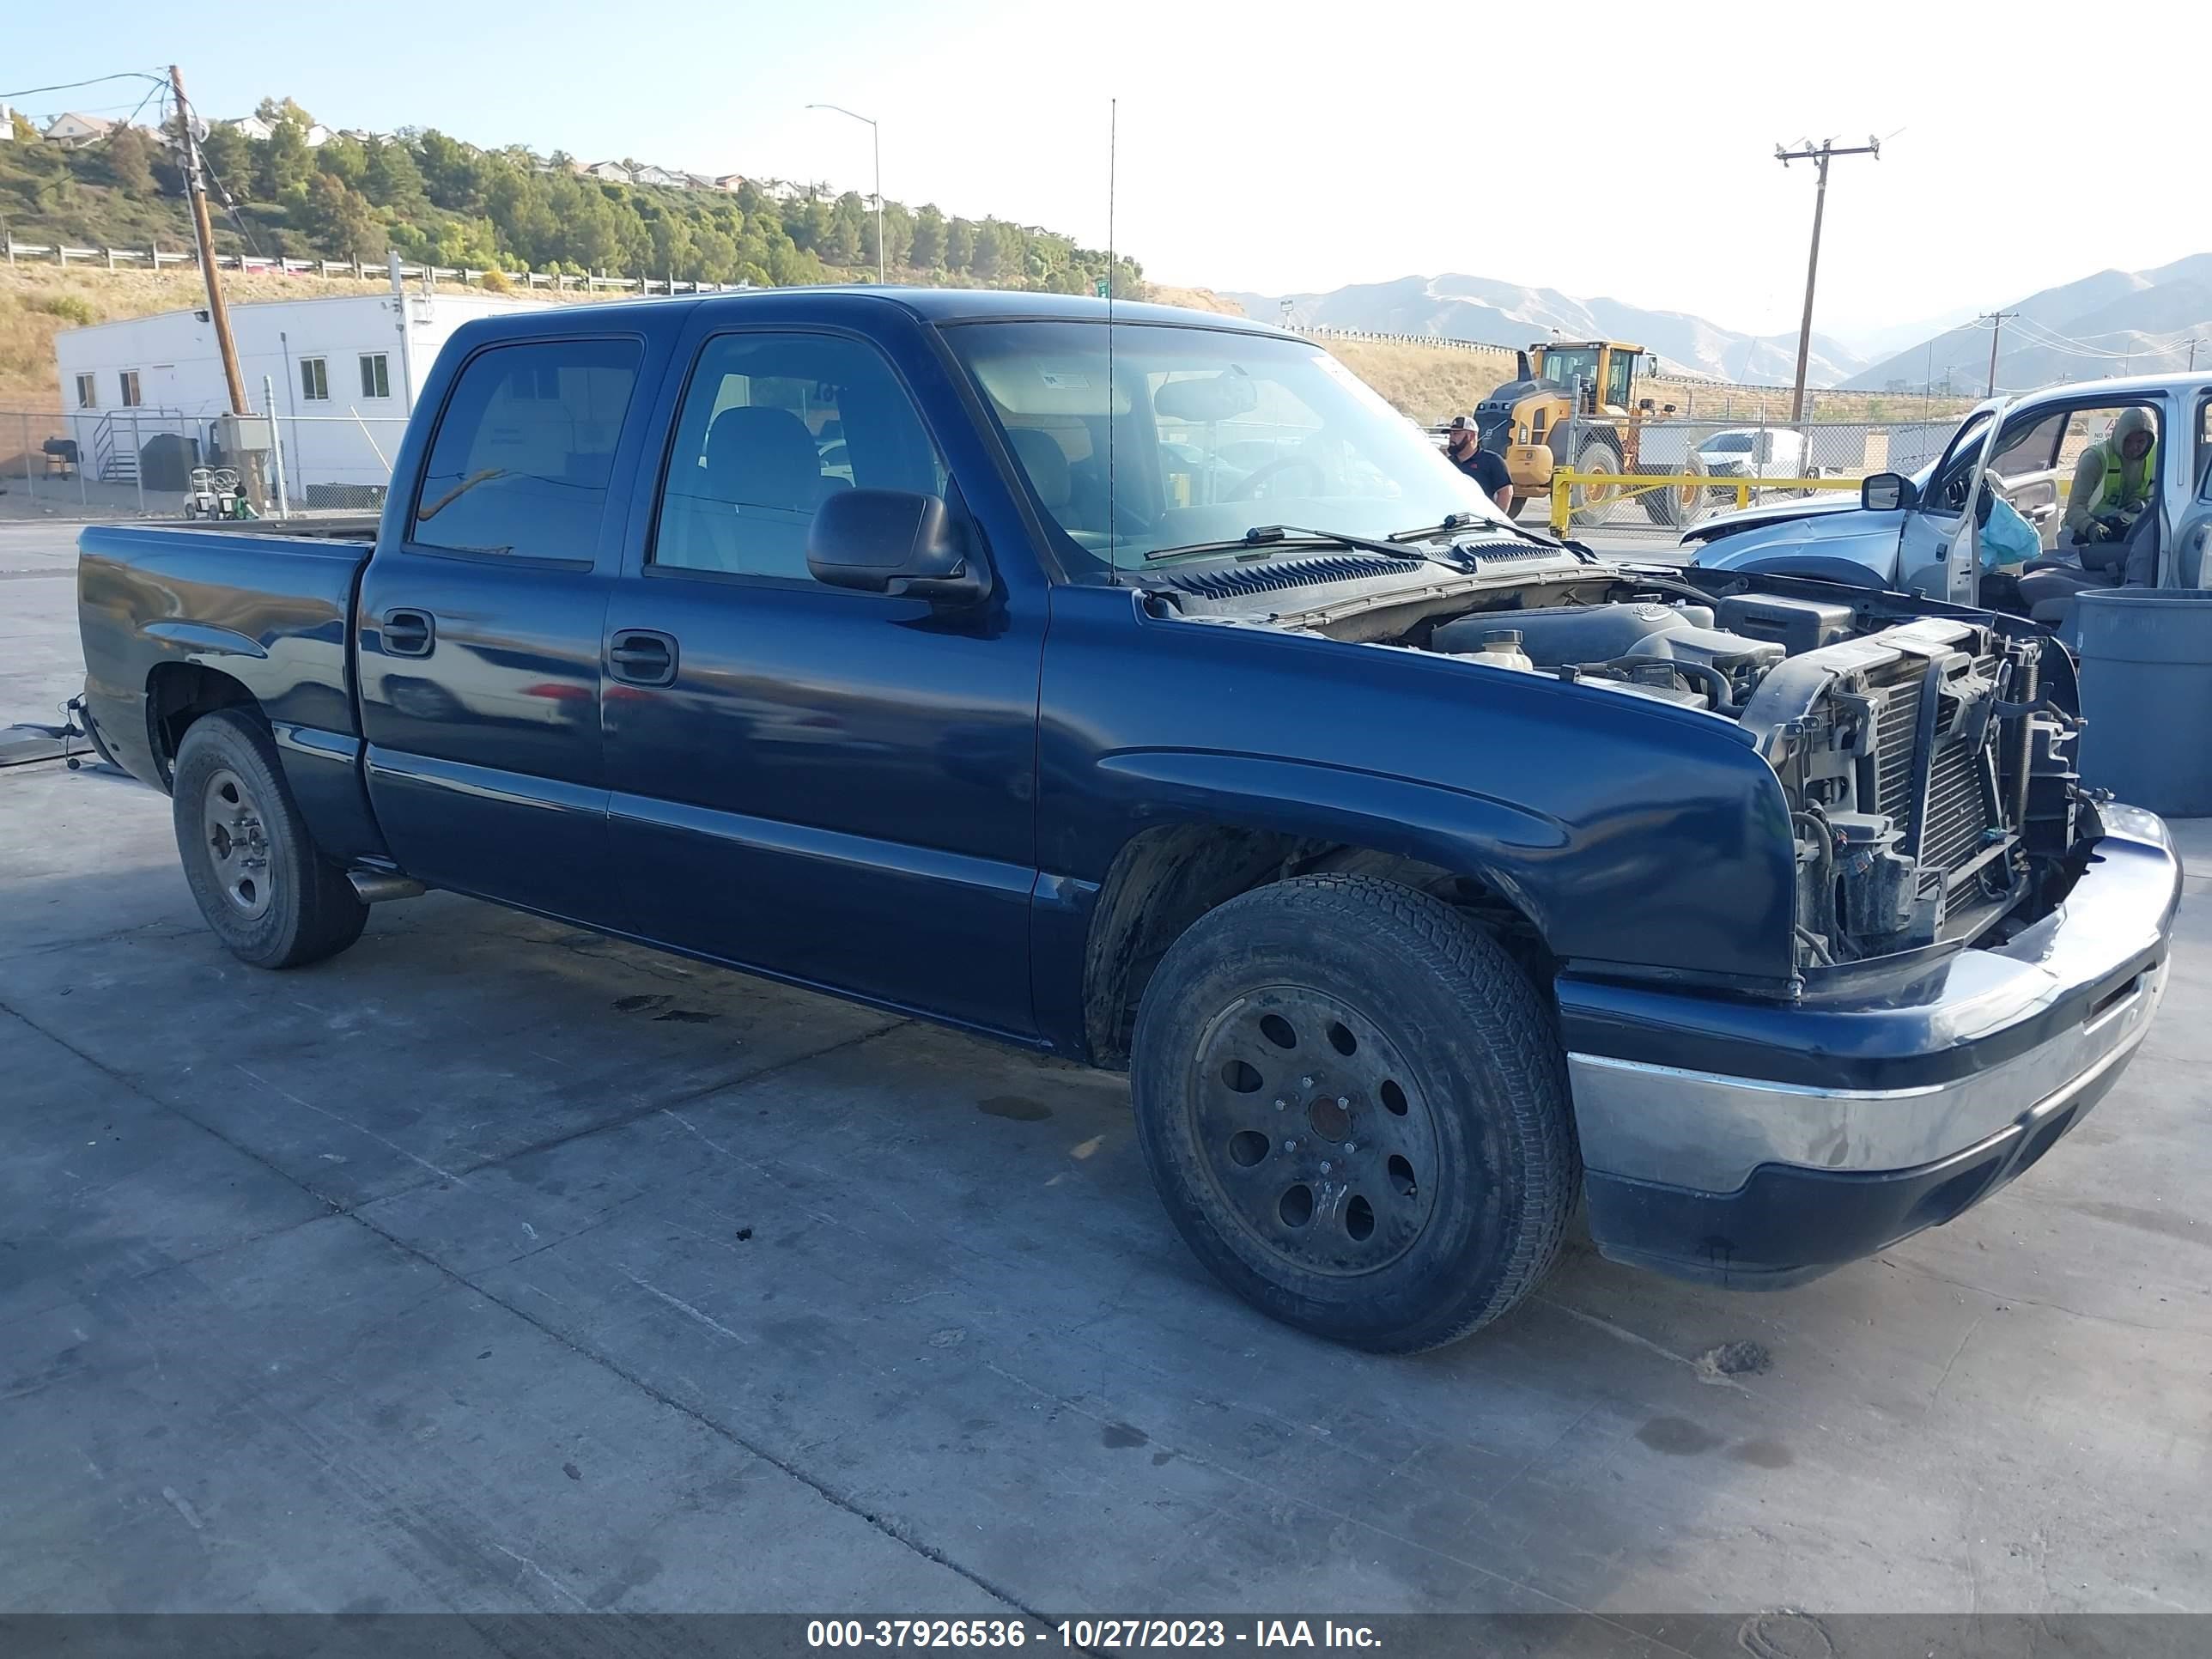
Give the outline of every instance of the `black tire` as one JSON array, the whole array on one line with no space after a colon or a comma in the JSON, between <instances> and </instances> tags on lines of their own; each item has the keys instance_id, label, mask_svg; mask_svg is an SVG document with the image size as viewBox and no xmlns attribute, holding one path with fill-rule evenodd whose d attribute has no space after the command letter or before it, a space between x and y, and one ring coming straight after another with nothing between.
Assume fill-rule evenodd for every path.
<instances>
[{"instance_id":1,"label":"black tire","mask_svg":"<svg viewBox=\"0 0 2212 1659\"><path fill-rule=\"evenodd\" d=\"M1704 516L1708 506L1706 489L1700 483L1643 491L1642 497L1648 516L1656 526L1680 530L1690 527ZM1692 450L1680 467L1639 466L1639 473L1679 475L1687 478L1702 478L1705 471L1703 463Z\"/></svg>"},{"instance_id":2,"label":"black tire","mask_svg":"<svg viewBox=\"0 0 2212 1659\"><path fill-rule=\"evenodd\" d=\"M1588 489L1579 484L1570 486L1570 514L1572 524L1583 527L1607 523L1620 496L1618 486L1598 486ZM1576 452L1572 469L1578 473L1620 473L1623 464L1620 453L1608 440L1600 435L1583 438Z\"/></svg>"},{"instance_id":3,"label":"black tire","mask_svg":"<svg viewBox=\"0 0 2212 1659\"><path fill-rule=\"evenodd\" d=\"M1517 1304L1550 1268L1581 1182L1560 1048L1546 1002L1501 946L1438 900L1382 879L1334 875L1298 878L1254 890L1211 910L1175 942L1146 988L1135 1029L1131 1079L1140 1147L1170 1217L1192 1250L1225 1285L1272 1317L1328 1339L1378 1352L1414 1352L1460 1339Z\"/></svg>"},{"instance_id":4,"label":"black tire","mask_svg":"<svg viewBox=\"0 0 2212 1659\"><path fill-rule=\"evenodd\" d=\"M188 727L173 768L173 817L184 870L204 919L228 951L250 965L271 969L295 968L332 956L356 942L368 913L342 871L321 857L285 782L272 738L256 718L235 709L201 716Z\"/></svg>"}]
</instances>

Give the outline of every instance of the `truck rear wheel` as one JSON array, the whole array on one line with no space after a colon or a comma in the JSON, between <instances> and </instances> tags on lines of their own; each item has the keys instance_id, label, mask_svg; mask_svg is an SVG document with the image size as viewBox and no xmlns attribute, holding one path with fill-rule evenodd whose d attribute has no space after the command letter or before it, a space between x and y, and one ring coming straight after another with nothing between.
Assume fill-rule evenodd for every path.
<instances>
[{"instance_id":1,"label":"truck rear wheel","mask_svg":"<svg viewBox=\"0 0 2212 1659\"><path fill-rule=\"evenodd\" d=\"M1133 1036L1132 1080L1140 1147L1172 1220L1196 1255L1231 1288L1275 1319L1376 1352L1416 1352L1464 1336L1517 1304L1549 1269L1581 1180L1559 1048L1543 1000L1502 947L1443 903L1402 886L1368 878L1316 875L1258 889L1212 909L1175 942L1146 988Z\"/></svg>"},{"instance_id":2,"label":"truck rear wheel","mask_svg":"<svg viewBox=\"0 0 2212 1659\"><path fill-rule=\"evenodd\" d=\"M272 738L258 721L237 710L219 710L193 721L179 746L173 774L173 817L184 871L204 918L227 949L250 965L274 969L303 965L342 951L360 936L368 911L342 871L322 858L284 781Z\"/></svg>"}]
</instances>

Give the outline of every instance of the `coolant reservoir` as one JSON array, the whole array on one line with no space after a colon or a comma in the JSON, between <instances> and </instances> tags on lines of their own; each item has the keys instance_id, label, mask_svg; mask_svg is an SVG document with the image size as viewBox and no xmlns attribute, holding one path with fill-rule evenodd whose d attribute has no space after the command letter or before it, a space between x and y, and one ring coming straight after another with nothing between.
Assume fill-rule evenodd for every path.
<instances>
[{"instance_id":1,"label":"coolant reservoir","mask_svg":"<svg viewBox=\"0 0 2212 1659\"><path fill-rule=\"evenodd\" d=\"M1522 649L1522 635L1520 631L1509 629L1495 629L1484 633L1475 651L1466 653L1474 659L1493 666L1525 672L1534 672L1534 665Z\"/></svg>"}]
</instances>

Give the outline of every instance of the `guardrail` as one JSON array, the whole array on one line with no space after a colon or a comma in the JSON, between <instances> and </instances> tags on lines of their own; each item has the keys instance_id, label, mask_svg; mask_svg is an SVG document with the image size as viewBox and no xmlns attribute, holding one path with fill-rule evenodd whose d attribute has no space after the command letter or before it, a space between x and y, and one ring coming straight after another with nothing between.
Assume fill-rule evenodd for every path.
<instances>
[{"instance_id":1,"label":"guardrail","mask_svg":"<svg viewBox=\"0 0 2212 1659\"><path fill-rule=\"evenodd\" d=\"M165 269L196 265L193 253L149 248L79 247L21 243L9 240L0 245L9 265L25 258L70 270ZM530 290L547 288L556 292L608 290L647 294L697 294L744 291L753 284L500 270L499 273L509 284ZM371 280L386 276L389 265L356 260L301 259L248 254L221 254L215 260L219 270ZM402 278L479 285L491 271L486 269L403 264L398 269Z\"/></svg>"},{"instance_id":2,"label":"guardrail","mask_svg":"<svg viewBox=\"0 0 2212 1659\"><path fill-rule=\"evenodd\" d=\"M1550 486L1550 526L1555 533L1565 533L1573 519L1572 491L1578 486L1602 490L1601 502L1610 504L1658 490L1694 490L1709 497L1724 492L1734 495L1737 508L1747 507L1755 491L1860 490L1863 478L1732 477L1692 473L1633 474L1582 472L1562 468L1554 471Z\"/></svg>"}]
</instances>

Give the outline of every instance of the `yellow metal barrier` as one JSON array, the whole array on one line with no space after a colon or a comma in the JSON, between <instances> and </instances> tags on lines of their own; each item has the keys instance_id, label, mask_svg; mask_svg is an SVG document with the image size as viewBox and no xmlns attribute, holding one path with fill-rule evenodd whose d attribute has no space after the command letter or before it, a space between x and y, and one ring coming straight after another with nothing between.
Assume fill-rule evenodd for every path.
<instances>
[{"instance_id":1,"label":"yellow metal barrier","mask_svg":"<svg viewBox=\"0 0 2212 1659\"><path fill-rule=\"evenodd\" d=\"M1564 533L1571 520L1570 493L1576 485L1589 485L1619 491L1607 499L1619 501L1656 490L1695 487L1702 490L1730 490L1735 494L1738 508L1748 507L1753 491L1775 489L1858 491L1862 478L1739 477L1697 474L1642 474L1583 473L1564 469L1554 472L1550 486L1550 525L1554 533Z\"/></svg>"}]
</instances>

